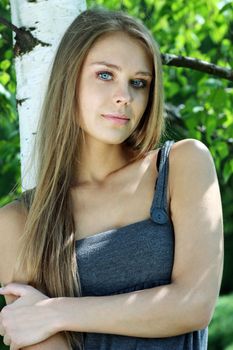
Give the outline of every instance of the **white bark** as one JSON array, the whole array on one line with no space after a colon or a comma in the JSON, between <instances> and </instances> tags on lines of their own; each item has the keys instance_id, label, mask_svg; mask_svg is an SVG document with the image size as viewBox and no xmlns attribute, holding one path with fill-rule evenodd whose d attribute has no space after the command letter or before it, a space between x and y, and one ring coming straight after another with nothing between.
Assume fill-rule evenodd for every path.
<instances>
[{"instance_id":1,"label":"white bark","mask_svg":"<svg viewBox=\"0 0 233 350\"><path fill-rule=\"evenodd\" d=\"M16 94L17 100L24 100L18 107L20 130L21 164L21 174L23 190L36 186L35 179L35 160L31 160L31 153L38 122L41 105L46 86L52 60L58 44L64 32L69 25L78 14L86 9L86 4L85 0L38 0L34 2L29 2L26 0L10 0L12 21L17 27L36 28L30 31L35 38L52 46L46 46L38 45L30 52L21 56L16 57L15 63L17 82L17 92Z\"/></svg>"}]
</instances>

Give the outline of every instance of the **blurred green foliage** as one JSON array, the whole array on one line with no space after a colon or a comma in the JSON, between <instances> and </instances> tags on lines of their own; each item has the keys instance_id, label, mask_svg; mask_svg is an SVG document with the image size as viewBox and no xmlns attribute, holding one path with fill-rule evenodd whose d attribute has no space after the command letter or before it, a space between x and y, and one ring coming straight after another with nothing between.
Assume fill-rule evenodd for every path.
<instances>
[{"instance_id":1,"label":"blurred green foliage","mask_svg":"<svg viewBox=\"0 0 233 350\"><path fill-rule=\"evenodd\" d=\"M19 129L18 120L16 112L16 102L15 98L16 86L15 72L13 62L12 37L12 32L0 23L0 206L12 200L15 194L11 193L17 182L19 182L20 175L19 138ZM9 1L5 0L0 0L0 15L10 21ZM19 188L16 192L21 190Z\"/></svg>"},{"instance_id":2,"label":"blurred green foliage","mask_svg":"<svg viewBox=\"0 0 233 350\"><path fill-rule=\"evenodd\" d=\"M209 345L208 349L215 350L222 350L220 349L229 350L233 350L233 293L227 296L223 296L219 298L217 306L215 310L214 317L209 328Z\"/></svg>"},{"instance_id":3,"label":"blurred green foliage","mask_svg":"<svg viewBox=\"0 0 233 350\"><path fill-rule=\"evenodd\" d=\"M177 140L184 138L195 138L205 143L210 150L214 159L220 185L223 207L225 234L225 260L224 273L220 297L209 330L209 350L233 350L233 286L232 270L233 262L233 204L233 118L232 114L233 100L233 86L232 82L189 69L164 66L164 82L166 102L175 112L176 117L167 121L168 137ZM162 53L167 53L193 57L225 67L233 69L233 21L232 0L197 0L193 1L177 0L87 0L88 7L103 6L112 9L119 9L127 12L141 19L148 27L158 42ZM12 33L0 23L0 206L12 200L13 195L9 194L20 178L18 120L16 114L15 91L15 74L13 65L12 42ZM8 0L0 0L0 15L10 20Z\"/></svg>"}]
</instances>

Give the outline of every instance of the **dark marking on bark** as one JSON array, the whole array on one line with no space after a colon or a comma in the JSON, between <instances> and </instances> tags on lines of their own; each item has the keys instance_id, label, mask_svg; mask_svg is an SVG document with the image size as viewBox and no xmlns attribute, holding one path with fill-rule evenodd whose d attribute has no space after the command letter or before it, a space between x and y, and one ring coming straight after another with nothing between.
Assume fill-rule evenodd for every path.
<instances>
[{"instance_id":1,"label":"dark marking on bark","mask_svg":"<svg viewBox=\"0 0 233 350\"><path fill-rule=\"evenodd\" d=\"M2 23L16 33L15 38L16 44L15 42L14 50L15 56L20 56L33 50L34 47L40 44L42 46L50 46L52 45L41 41L33 36L30 31L30 30L24 27L19 28L14 25L4 18L0 17L0 23ZM33 29L34 31L34 26Z\"/></svg>"},{"instance_id":2,"label":"dark marking on bark","mask_svg":"<svg viewBox=\"0 0 233 350\"><path fill-rule=\"evenodd\" d=\"M17 99L16 101L17 107L19 105L20 106L27 100L29 99L27 98L23 98L25 99Z\"/></svg>"},{"instance_id":3,"label":"dark marking on bark","mask_svg":"<svg viewBox=\"0 0 233 350\"><path fill-rule=\"evenodd\" d=\"M41 41L36 38L31 34L30 30L29 30L24 27L20 27L18 33L16 33L15 40L16 42L14 48L15 56L21 56L24 54L32 51L34 47L35 47L40 44L42 46L50 46L52 45Z\"/></svg>"}]
</instances>

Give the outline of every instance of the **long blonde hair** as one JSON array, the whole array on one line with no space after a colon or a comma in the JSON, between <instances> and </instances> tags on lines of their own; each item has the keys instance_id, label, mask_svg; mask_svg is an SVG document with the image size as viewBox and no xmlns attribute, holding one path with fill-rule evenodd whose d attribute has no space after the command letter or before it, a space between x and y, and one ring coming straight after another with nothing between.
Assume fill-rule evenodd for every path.
<instances>
[{"instance_id":1,"label":"long blonde hair","mask_svg":"<svg viewBox=\"0 0 233 350\"><path fill-rule=\"evenodd\" d=\"M158 145L164 126L164 109L161 62L159 50L154 40L149 32L141 22L122 12L109 11L104 9L91 9L80 14L68 28L61 41L54 60L42 111L37 138L37 154L38 160L37 183L36 188L24 193L22 197L28 210L27 222L21 243L22 248L18 263L18 268L24 268L27 274L29 283L44 292L51 297L65 296L70 297L77 297L82 295L78 271L78 263L75 250L75 229L71 206L70 189L73 174L76 166L77 146L81 133L77 123L77 82L79 78L84 60L93 44L101 35L112 32L121 31L141 41L147 49L154 63L154 77L151 86L147 108L139 124L135 130L125 142L126 145L136 152L138 158ZM68 332L67 335L72 344L78 346L82 349L83 344L82 335L78 333Z\"/></svg>"}]
</instances>

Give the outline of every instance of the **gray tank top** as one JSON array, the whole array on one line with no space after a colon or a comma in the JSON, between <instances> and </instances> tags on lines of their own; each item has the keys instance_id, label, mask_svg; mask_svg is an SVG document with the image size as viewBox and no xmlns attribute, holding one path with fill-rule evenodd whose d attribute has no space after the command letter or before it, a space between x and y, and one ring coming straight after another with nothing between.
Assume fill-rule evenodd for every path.
<instances>
[{"instance_id":1,"label":"gray tank top","mask_svg":"<svg viewBox=\"0 0 233 350\"><path fill-rule=\"evenodd\" d=\"M168 161L169 151L174 141L167 141L162 145L158 177L155 186L154 196L150 211L150 218L115 229L108 230L76 241L76 249L83 296L104 296L120 294L170 284L174 258L174 231L167 204ZM110 334L94 333L84 333L84 350L191 350L207 350L207 328L202 330L167 338L144 338Z\"/></svg>"}]
</instances>

